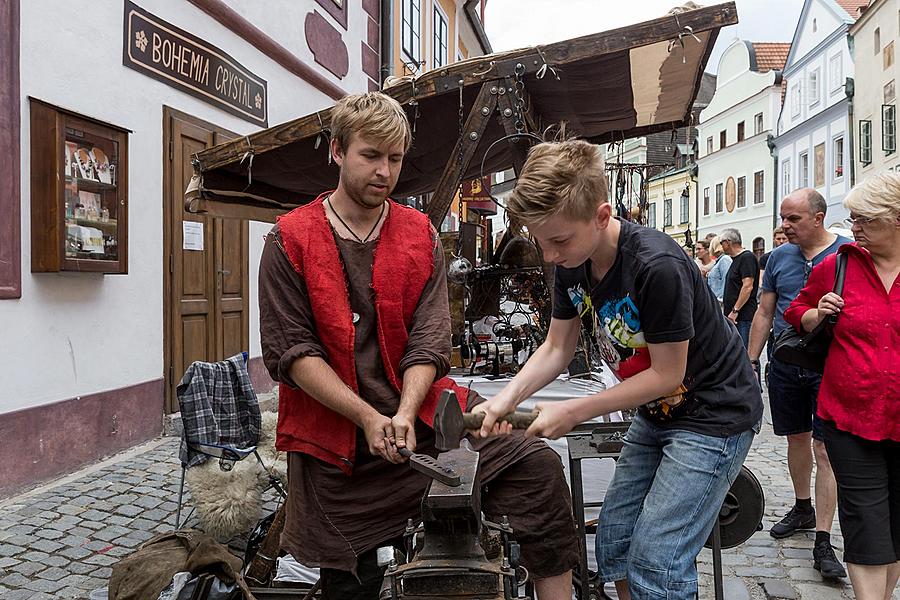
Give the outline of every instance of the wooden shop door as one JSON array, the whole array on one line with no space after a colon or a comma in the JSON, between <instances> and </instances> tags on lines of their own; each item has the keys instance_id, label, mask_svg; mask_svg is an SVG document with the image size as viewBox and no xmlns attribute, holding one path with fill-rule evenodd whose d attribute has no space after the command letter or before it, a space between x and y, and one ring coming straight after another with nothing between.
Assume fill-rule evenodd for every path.
<instances>
[{"instance_id":1,"label":"wooden shop door","mask_svg":"<svg viewBox=\"0 0 900 600\"><path fill-rule=\"evenodd\" d=\"M192 175L191 157L198 152L237 136L233 133L170 108L164 107L164 311L164 329L166 394L165 411L170 414L179 410L175 389L188 366L194 361L217 361L249 349L249 223L245 220L216 218L185 212L183 198Z\"/></svg>"}]
</instances>

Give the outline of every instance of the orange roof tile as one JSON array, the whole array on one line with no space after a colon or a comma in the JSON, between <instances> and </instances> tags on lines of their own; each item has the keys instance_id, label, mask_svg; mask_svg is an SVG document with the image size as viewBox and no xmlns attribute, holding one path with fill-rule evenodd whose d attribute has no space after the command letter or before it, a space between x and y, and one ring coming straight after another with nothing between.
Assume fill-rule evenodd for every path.
<instances>
[{"instance_id":1,"label":"orange roof tile","mask_svg":"<svg viewBox=\"0 0 900 600\"><path fill-rule=\"evenodd\" d=\"M756 65L755 71L764 72L774 70L783 70L786 62L791 45L789 42L751 42L755 53Z\"/></svg>"},{"instance_id":2,"label":"orange roof tile","mask_svg":"<svg viewBox=\"0 0 900 600\"><path fill-rule=\"evenodd\" d=\"M861 15L860 9L864 9L869 5L869 0L836 0L837 4L839 4L853 19L857 19Z\"/></svg>"}]
</instances>

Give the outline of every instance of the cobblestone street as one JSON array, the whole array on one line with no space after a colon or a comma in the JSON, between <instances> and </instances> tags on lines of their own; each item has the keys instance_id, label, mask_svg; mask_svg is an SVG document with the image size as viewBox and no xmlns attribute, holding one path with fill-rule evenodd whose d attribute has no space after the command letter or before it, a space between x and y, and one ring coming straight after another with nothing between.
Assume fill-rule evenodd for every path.
<instances>
[{"instance_id":1,"label":"cobblestone street","mask_svg":"<svg viewBox=\"0 0 900 600\"><path fill-rule=\"evenodd\" d=\"M159 532L173 529L180 469L177 459L178 438L165 437L135 448L65 478L0 503L0 597L4 600L62 598L87 599L91 591L105 586L113 564ZM833 600L854 598L848 580L842 584L825 583L812 567L812 532L777 541L770 536L767 529L785 512L794 499L787 473L784 443L773 435L768 422L756 440L746 464L759 479L766 493L765 528L743 545L723 552L726 599L733 600L773 598L800 598L804 600ZM702 580L701 598L713 598L711 552L704 550L699 563ZM840 550L843 544L840 535L833 535L833 544ZM893 598L900 599L900 591L896 591Z\"/></svg>"}]
</instances>

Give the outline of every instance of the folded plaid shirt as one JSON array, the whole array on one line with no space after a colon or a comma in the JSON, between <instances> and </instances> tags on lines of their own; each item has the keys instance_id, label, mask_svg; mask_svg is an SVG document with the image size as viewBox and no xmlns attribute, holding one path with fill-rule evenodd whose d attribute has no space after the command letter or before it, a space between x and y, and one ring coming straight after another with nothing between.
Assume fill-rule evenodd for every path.
<instances>
[{"instance_id":1,"label":"folded plaid shirt","mask_svg":"<svg viewBox=\"0 0 900 600\"><path fill-rule=\"evenodd\" d=\"M190 467L205 461L207 456L189 448L187 443L228 446L238 448L246 448L257 444L260 436L261 419L257 398L252 386L243 355L239 354L223 361L212 363L196 361L190 366L176 389L184 431L181 442L180 461Z\"/></svg>"}]
</instances>

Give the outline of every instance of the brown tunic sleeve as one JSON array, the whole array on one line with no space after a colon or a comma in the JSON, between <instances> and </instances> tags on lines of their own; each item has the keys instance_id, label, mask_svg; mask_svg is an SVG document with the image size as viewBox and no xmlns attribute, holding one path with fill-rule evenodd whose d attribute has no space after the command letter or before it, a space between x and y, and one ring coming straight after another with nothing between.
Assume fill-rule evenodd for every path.
<instances>
[{"instance_id":1,"label":"brown tunic sleeve","mask_svg":"<svg viewBox=\"0 0 900 600\"><path fill-rule=\"evenodd\" d=\"M290 376L290 366L295 360L304 356L317 356L327 360L327 355L317 336L305 281L293 267L282 246L277 224L267 236L259 267L259 289L260 335L264 364L274 380L296 387Z\"/></svg>"},{"instance_id":2,"label":"brown tunic sleeve","mask_svg":"<svg viewBox=\"0 0 900 600\"><path fill-rule=\"evenodd\" d=\"M434 364L437 370L436 378L446 377L450 367L449 359L451 348L449 303L443 253L438 234L434 228L430 227L433 243L433 274L426 284L415 312L406 350L400 364L401 372L415 364Z\"/></svg>"}]
</instances>

